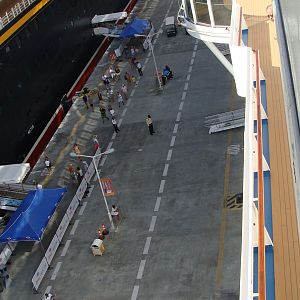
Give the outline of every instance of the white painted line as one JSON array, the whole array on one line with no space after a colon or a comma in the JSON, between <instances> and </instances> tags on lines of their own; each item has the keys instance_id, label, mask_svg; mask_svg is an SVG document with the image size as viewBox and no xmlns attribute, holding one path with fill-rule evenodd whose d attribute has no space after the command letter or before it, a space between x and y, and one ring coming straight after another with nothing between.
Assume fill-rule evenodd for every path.
<instances>
[{"instance_id":1,"label":"white painted line","mask_svg":"<svg viewBox=\"0 0 300 300\"><path fill-rule=\"evenodd\" d=\"M182 95L182 100L185 100L187 92L186 94L185 90Z\"/></svg>"},{"instance_id":2,"label":"white painted line","mask_svg":"<svg viewBox=\"0 0 300 300\"><path fill-rule=\"evenodd\" d=\"M51 280L55 280L60 268L62 264L62 262L58 262L56 266L50 279Z\"/></svg>"},{"instance_id":3,"label":"white painted line","mask_svg":"<svg viewBox=\"0 0 300 300\"><path fill-rule=\"evenodd\" d=\"M170 147L173 147L175 143L176 136L172 136L171 142L170 143Z\"/></svg>"},{"instance_id":4,"label":"white painted line","mask_svg":"<svg viewBox=\"0 0 300 300\"><path fill-rule=\"evenodd\" d=\"M185 83L184 88L185 92L188 88L189 83L187 83L189 82Z\"/></svg>"},{"instance_id":5,"label":"white painted line","mask_svg":"<svg viewBox=\"0 0 300 300\"><path fill-rule=\"evenodd\" d=\"M195 45L198 45L199 40L197 39L196 38Z\"/></svg>"},{"instance_id":6,"label":"white painted line","mask_svg":"<svg viewBox=\"0 0 300 300\"><path fill-rule=\"evenodd\" d=\"M181 114L183 113L179 112L177 113L176 122L179 122L181 118Z\"/></svg>"},{"instance_id":7,"label":"white painted line","mask_svg":"<svg viewBox=\"0 0 300 300\"><path fill-rule=\"evenodd\" d=\"M127 110L126 106L121 115L123 117L124 117L127 111Z\"/></svg>"},{"instance_id":8,"label":"white painted line","mask_svg":"<svg viewBox=\"0 0 300 300\"><path fill-rule=\"evenodd\" d=\"M123 119L121 118L118 122L117 126L120 127L122 123Z\"/></svg>"},{"instance_id":9,"label":"white painted line","mask_svg":"<svg viewBox=\"0 0 300 300\"><path fill-rule=\"evenodd\" d=\"M192 55L192 58L195 58L196 54L195 50Z\"/></svg>"},{"instance_id":10,"label":"white painted line","mask_svg":"<svg viewBox=\"0 0 300 300\"><path fill-rule=\"evenodd\" d=\"M104 164L107 158L107 156L105 156L101 158L100 166L102 167Z\"/></svg>"},{"instance_id":11,"label":"white painted line","mask_svg":"<svg viewBox=\"0 0 300 300\"><path fill-rule=\"evenodd\" d=\"M111 141L108 145L106 151L110 150L113 144L113 141Z\"/></svg>"},{"instance_id":12,"label":"white painted line","mask_svg":"<svg viewBox=\"0 0 300 300\"><path fill-rule=\"evenodd\" d=\"M136 300L137 298L139 289L139 285L135 285L132 293L131 300Z\"/></svg>"},{"instance_id":13,"label":"white painted line","mask_svg":"<svg viewBox=\"0 0 300 300\"><path fill-rule=\"evenodd\" d=\"M136 90L135 87L131 92L130 96L131 98L134 94Z\"/></svg>"},{"instance_id":14,"label":"white painted line","mask_svg":"<svg viewBox=\"0 0 300 300\"><path fill-rule=\"evenodd\" d=\"M194 58L192 58L190 62L190 65L193 65L194 63Z\"/></svg>"},{"instance_id":15,"label":"white painted line","mask_svg":"<svg viewBox=\"0 0 300 300\"><path fill-rule=\"evenodd\" d=\"M160 204L161 200L161 197L157 197L157 200L156 201L154 210L155 212L159 211Z\"/></svg>"},{"instance_id":16,"label":"white painted line","mask_svg":"<svg viewBox=\"0 0 300 300\"><path fill-rule=\"evenodd\" d=\"M174 125L173 134L176 134L177 133L179 124L178 123Z\"/></svg>"},{"instance_id":17,"label":"white painted line","mask_svg":"<svg viewBox=\"0 0 300 300\"><path fill-rule=\"evenodd\" d=\"M191 73L193 68L194 67L190 66L188 72L189 73Z\"/></svg>"},{"instance_id":18,"label":"white painted line","mask_svg":"<svg viewBox=\"0 0 300 300\"><path fill-rule=\"evenodd\" d=\"M115 139L117 135L116 132L114 132L111 138L111 140L114 140Z\"/></svg>"},{"instance_id":19,"label":"white painted line","mask_svg":"<svg viewBox=\"0 0 300 300\"><path fill-rule=\"evenodd\" d=\"M149 232L153 232L154 230L155 225L157 218L157 216L152 216L150 225L149 230Z\"/></svg>"},{"instance_id":20,"label":"white painted line","mask_svg":"<svg viewBox=\"0 0 300 300\"><path fill-rule=\"evenodd\" d=\"M171 148L168 152L167 157L167 161L171 160L173 150Z\"/></svg>"},{"instance_id":21,"label":"white painted line","mask_svg":"<svg viewBox=\"0 0 300 300\"><path fill-rule=\"evenodd\" d=\"M190 80L191 74L188 74L186 80L187 81L189 81Z\"/></svg>"},{"instance_id":22,"label":"white painted line","mask_svg":"<svg viewBox=\"0 0 300 300\"><path fill-rule=\"evenodd\" d=\"M50 292L52 288L52 286L47 286L46 291L45 289L45 294L47 293L51 293Z\"/></svg>"},{"instance_id":23,"label":"white painted line","mask_svg":"<svg viewBox=\"0 0 300 300\"><path fill-rule=\"evenodd\" d=\"M87 202L83 202L83 204L80 210L78 215L81 215L79 216L83 215L85 209L87 204Z\"/></svg>"},{"instance_id":24,"label":"white painted line","mask_svg":"<svg viewBox=\"0 0 300 300\"><path fill-rule=\"evenodd\" d=\"M148 63L149 59L150 58L146 58L144 64L144 66Z\"/></svg>"},{"instance_id":25,"label":"white painted line","mask_svg":"<svg viewBox=\"0 0 300 300\"><path fill-rule=\"evenodd\" d=\"M163 193L164 187L165 185L165 181L167 180L161 180L160 186L159 189L159 193Z\"/></svg>"},{"instance_id":26,"label":"white painted line","mask_svg":"<svg viewBox=\"0 0 300 300\"><path fill-rule=\"evenodd\" d=\"M195 44L194 49L195 52L197 49L197 44Z\"/></svg>"},{"instance_id":27,"label":"white painted line","mask_svg":"<svg viewBox=\"0 0 300 300\"><path fill-rule=\"evenodd\" d=\"M149 253L149 249L152 237L147 237L146 240L143 252L143 255L147 255Z\"/></svg>"},{"instance_id":28,"label":"white painted line","mask_svg":"<svg viewBox=\"0 0 300 300\"><path fill-rule=\"evenodd\" d=\"M76 220L74 223L74 224L70 233L70 235L74 235L77 228L80 220Z\"/></svg>"},{"instance_id":29,"label":"white painted line","mask_svg":"<svg viewBox=\"0 0 300 300\"><path fill-rule=\"evenodd\" d=\"M132 98L129 98L126 104L127 108L129 106L132 100Z\"/></svg>"},{"instance_id":30,"label":"white painted line","mask_svg":"<svg viewBox=\"0 0 300 300\"><path fill-rule=\"evenodd\" d=\"M66 254L70 245L71 241L72 240L67 240L62 251L61 255L63 258Z\"/></svg>"},{"instance_id":31,"label":"white painted line","mask_svg":"<svg viewBox=\"0 0 300 300\"><path fill-rule=\"evenodd\" d=\"M148 59L150 57L151 53L149 50L147 57Z\"/></svg>"},{"instance_id":32,"label":"white painted line","mask_svg":"<svg viewBox=\"0 0 300 300\"><path fill-rule=\"evenodd\" d=\"M183 100L180 104L179 108L180 112L183 108L184 102Z\"/></svg>"},{"instance_id":33,"label":"white painted line","mask_svg":"<svg viewBox=\"0 0 300 300\"><path fill-rule=\"evenodd\" d=\"M165 164L164 171L163 170L163 175L161 176L166 177L168 172L169 164Z\"/></svg>"},{"instance_id":34,"label":"white painted line","mask_svg":"<svg viewBox=\"0 0 300 300\"><path fill-rule=\"evenodd\" d=\"M142 279L143 274L146 262L146 260L141 260L139 268L136 279Z\"/></svg>"}]
</instances>

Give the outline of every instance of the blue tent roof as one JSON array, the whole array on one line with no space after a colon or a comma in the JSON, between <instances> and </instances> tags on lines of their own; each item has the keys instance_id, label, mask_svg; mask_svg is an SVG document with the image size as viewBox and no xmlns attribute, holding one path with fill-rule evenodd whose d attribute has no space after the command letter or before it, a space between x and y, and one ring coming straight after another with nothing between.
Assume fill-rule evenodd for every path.
<instances>
[{"instance_id":1,"label":"blue tent roof","mask_svg":"<svg viewBox=\"0 0 300 300\"><path fill-rule=\"evenodd\" d=\"M57 189L39 189L29 192L27 196L16 211L12 216L0 238L0 243L12 241L33 241L40 240L46 227L58 204L61 200L66 190L65 188L61 188Z\"/></svg>"},{"instance_id":2,"label":"blue tent roof","mask_svg":"<svg viewBox=\"0 0 300 300\"><path fill-rule=\"evenodd\" d=\"M125 27L122 31L120 35L121 38L128 38L133 37L137 34L143 34L145 30L146 29L150 27L150 23L148 20L142 19L135 19Z\"/></svg>"}]
</instances>

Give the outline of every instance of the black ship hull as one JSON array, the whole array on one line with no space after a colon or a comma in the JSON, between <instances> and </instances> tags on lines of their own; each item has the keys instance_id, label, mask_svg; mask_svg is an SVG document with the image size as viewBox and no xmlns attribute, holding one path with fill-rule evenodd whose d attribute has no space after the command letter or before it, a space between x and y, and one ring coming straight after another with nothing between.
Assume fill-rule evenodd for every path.
<instances>
[{"instance_id":1,"label":"black ship hull","mask_svg":"<svg viewBox=\"0 0 300 300\"><path fill-rule=\"evenodd\" d=\"M90 22L94 15L122 11L130 0L120 0L116 1L106 0L88 0L84 1L74 0L53 0L36 15L9 40L0 47L0 70L1 74L0 81L1 94L0 107L0 122L2 146L0 150L0 165L22 162L40 135L59 105L63 95L67 93L103 39L94 35Z\"/></svg>"}]
</instances>

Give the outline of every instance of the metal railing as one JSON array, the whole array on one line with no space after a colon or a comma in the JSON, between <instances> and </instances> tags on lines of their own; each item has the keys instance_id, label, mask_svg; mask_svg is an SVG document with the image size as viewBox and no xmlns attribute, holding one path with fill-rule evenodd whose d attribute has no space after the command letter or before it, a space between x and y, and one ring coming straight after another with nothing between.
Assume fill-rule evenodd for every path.
<instances>
[{"instance_id":1,"label":"metal railing","mask_svg":"<svg viewBox=\"0 0 300 300\"><path fill-rule=\"evenodd\" d=\"M0 30L4 28L6 26L19 15L27 8L33 3L37 1L35 0L21 0L23 1L19 2L12 7L9 11L6 11L5 15L0 17Z\"/></svg>"}]
</instances>

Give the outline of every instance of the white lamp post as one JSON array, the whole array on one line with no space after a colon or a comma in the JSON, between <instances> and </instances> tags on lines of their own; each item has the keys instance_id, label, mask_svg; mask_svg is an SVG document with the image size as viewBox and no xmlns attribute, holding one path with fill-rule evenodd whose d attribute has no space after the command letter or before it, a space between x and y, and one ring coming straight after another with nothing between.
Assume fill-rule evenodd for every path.
<instances>
[{"instance_id":1,"label":"white lamp post","mask_svg":"<svg viewBox=\"0 0 300 300\"><path fill-rule=\"evenodd\" d=\"M110 213L110 212L105 194L103 188L100 177L99 173L95 160L95 158L100 156L109 154L115 151L114 150L113 148L99 154L93 156L85 155L82 154L78 155L75 153L74 152L70 153L70 156L75 157L79 157L77 156L90 158L92 159L95 170L95 171L97 175L98 182L100 186L102 194L105 204L109 220L110 221L112 230L115 230L115 228L112 217Z\"/></svg>"},{"instance_id":2,"label":"white lamp post","mask_svg":"<svg viewBox=\"0 0 300 300\"><path fill-rule=\"evenodd\" d=\"M147 41L149 45L150 50L152 54L153 59L156 72L157 79L159 84L159 88L161 91L162 87L162 86L159 74L155 57L153 49L153 46L151 40L152 37L162 32L160 29L159 31L149 36L145 35L135 34L136 37L146 37Z\"/></svg>"}]
</instances>

